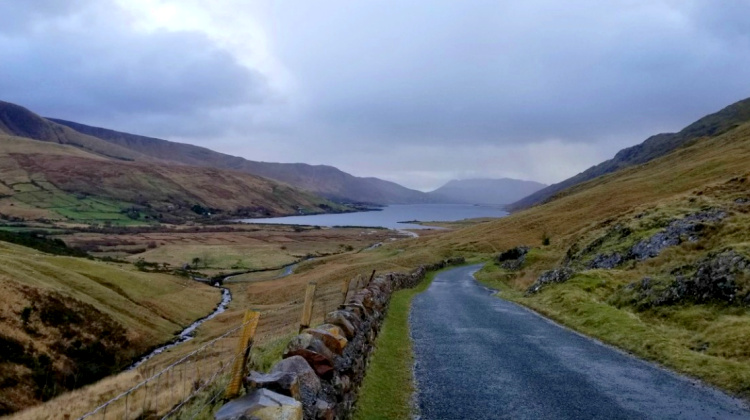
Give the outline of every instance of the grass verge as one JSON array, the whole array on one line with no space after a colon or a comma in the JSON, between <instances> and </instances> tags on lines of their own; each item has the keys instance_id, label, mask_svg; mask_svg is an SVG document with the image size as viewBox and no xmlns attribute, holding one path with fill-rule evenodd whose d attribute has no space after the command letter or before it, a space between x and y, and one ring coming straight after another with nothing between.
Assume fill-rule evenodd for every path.
<instances>
[{"instance_id":1,"label":"grass verge","mask_svg":"<svg viewBox=\"0 0 750 420\"><path fill-rule=\"evenodd\" d=\"M409 315L412 301L415 296L428 288L434 278L440 271L429 272L416 288L397 291L392 295L387 315L376 343L376 349L373 355L361 388L354 415L354 420L389 419L412 419L412 397L415 387L413 380L413 346L410 338Z\"/></svg>"},{"instance_id":2,"label":"grass verge","mask_svg":"<svg viewBox=\"0 0 750 420\"><path fill-rule=\"evenodd\" d=\"M750 335L750 321L747 316L749 309L716 304L680 305L649 311L638 311L628 307L618 308L607 303L607 298L619 284L615 274L596 270L579 274L566 283L551 285L541 292L530 297L523 296L523 292L509 285L502 271L490 263L476 275L478 280L488 286L499 289L503 298L518 303L577 331L634 354L644 359L656 362L668 368L704 381L746 399L750 396L750 366L747 362L750 355L745 341L738 338Z\"/></svg>"}]
</instances>

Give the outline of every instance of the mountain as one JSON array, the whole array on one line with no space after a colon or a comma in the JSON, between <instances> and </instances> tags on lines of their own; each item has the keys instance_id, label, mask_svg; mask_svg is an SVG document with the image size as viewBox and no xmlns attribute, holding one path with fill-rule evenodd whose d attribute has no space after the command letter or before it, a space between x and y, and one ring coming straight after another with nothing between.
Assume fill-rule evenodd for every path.
<instances>
[{"instance_id":1,"label":"mountain","mask_svg":"<svg viewBox=\"0 0 750 420\"><path fill-rule=\"evenodd\" d=\"M345 210L343 206L279 182L244 172L186 165L158 159L82 133L43 118L19 106L2 102L0 106L0 214L15 218L106 222L126 224L148 221L176 222L214 215L233 217L275 216Z\"/></svg>"},{"instance_id":2,"label":"mountain","mask_svg":"<svg viewBox=\"0 0 750 420\"><path fill-rule=\"evenodd\" d=\"M408 204L433 202L432 198L425 193L407 188L395 183L371 177L356 177L331 166L299 163L275 163L254 161L213 151L207 148L116 131L53 118L47 118L52 122L72 129L80 133L94 137L134 152L154 158L172 161L190 165L234 170L261 176L290 184L295 187L338 201L383 204Z\"/></svg>"},{"instance_id":3,"label":"mountain","mask_svg":"<svg viewBox=\"0 0 750 420\"><path fill-rule=\"evenodd\" d=\"M558 183L549 186L508 206L508 210L515 211L530 207L548 200L558 193L568 188L589 180L632 166L642 164L665 155L678 148L687 146L704 137L714 137L729 131L750 120L750 97L730 105L715 113L704 117L686 127L677 133L662 133L650 137L642 143L619 151L614 158L598 164L575 176Z\"/></svg>"},{"instance_id":4,"label":"mountain","mask_svg":"<svg viewBox=\"0 0 750 420\"><path fill-rule=\"evenodd\" d=\"M437 200L443 200L447 202L478 204L509 204L529 195L545 187L547 185L532 181L528 181L506 178L499 179L476 179L452 180L441 187L428 193Z\"/></svg>"},{"instance_id":5,"label":"mountain","mask_svg":"<svg viewBox=\"0 0 750 420\"><path fill-rule=\"evenodd\" d=\"M0 134L26 138L36 140L73 146L80 149L102 156L126 161L143 160L150 161L154 159L139 153L82 133L44 118L19 105L0 101Z\"/></svg>"}]
</instances>

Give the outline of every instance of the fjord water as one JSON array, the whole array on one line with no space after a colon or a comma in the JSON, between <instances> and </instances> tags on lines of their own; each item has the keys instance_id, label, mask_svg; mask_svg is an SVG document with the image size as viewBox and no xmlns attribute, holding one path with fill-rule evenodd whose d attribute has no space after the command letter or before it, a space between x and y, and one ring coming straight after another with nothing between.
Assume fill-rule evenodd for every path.
<instances>
[{"instance_id":1,"label":"fjord water","mask_svg":"<svg viewBox=\"0 0 750 420\"><path fill-rule=\"evenodd\" d=\"M324 226L355 226L382 227L392 229L421 229L430 227L411 223L399 223L406 221L458 221L466 219L491 217L496 218L502 217L508 214L498 206L489 206L454 204L418 204L414 205L391 205L381 209L383 210L348 213L293 216L273 218L247 219L241 220L246 223L267 224L309 225Z\"/></svg>"}]
</instances>

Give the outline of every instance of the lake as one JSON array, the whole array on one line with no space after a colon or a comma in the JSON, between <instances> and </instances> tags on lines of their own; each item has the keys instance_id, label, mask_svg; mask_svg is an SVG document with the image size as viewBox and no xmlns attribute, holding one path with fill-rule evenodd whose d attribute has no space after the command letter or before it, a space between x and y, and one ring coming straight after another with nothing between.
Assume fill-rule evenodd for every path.
<instances>
[{"instance_id":1,"label":"lake","mask_svg":"<svg viewBox=\"0 0 750 420\"><path fill-rule=\"evenodd\" d=\"M473 218L502 217L508 214L498 206L489 206L454 204L417 204L415 205L390 205L379 211L372 211L336 214L326 214L250 219L243 219L242 222L260 224L275 224L331 226L357 226L380 227L395 229L422 229L430 227L409 223L398 223L405 221L456 221Z\"/></svg>"}]
</instances>

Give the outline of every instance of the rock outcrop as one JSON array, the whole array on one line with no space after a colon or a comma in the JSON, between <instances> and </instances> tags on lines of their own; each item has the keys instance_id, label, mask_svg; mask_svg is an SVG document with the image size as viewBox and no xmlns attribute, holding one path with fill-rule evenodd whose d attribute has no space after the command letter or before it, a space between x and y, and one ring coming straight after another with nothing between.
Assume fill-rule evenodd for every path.
<instances>
[{"instance_id":1,"label":"rock outcrop","mask_svg":"<svg viewBox=\"0 0 750 420\"><path fill-rule=\"evenodd\" d=\"M559 283L563 283L570 279L575 273L571 268L567 267L546 271L540 275L540 276L527 290L525 294L527 295L535 294L545 286L550 284Z\"/></svg>"},{"instance_id":2,"label":"rock outcrop","mask_svg":"<svg viewBox=\"0 0 750 420\"><path fill-rule=\"evenodd\" d=\"M496 257L496 261L500 264L502 268L513 271L518 270L522 267L525 262L525 259L530 249L528 246L517 246L519 247L512 248L503 252Z\"/></svg>"},{"instance_id":3,"label":"rock outcrop","mask_svg":"<svg viewBox=\"0 0 750 420\"><path fill-rule=\"evenodd\" d=\"M695 242L699 239L707 223L715 223L720 221L726 217L726 212L715 209L696 213L689 215L682 219L678 219L671 222L664 231L659 232L646 239L639 242L630 249L628 259L635 259L640 261L658 256L663 250L669 247L679 245L684 241Z\"/></svg>"},{"instance_id":4,"label":"rock outcrop","mask_svg":"<svg viewBox=\"0 0 750 420\"><path fill-rule=\"evenodd\" d=\"M746 284L746 279L750 278L750 259L734 250L729 249L715 254L710 254L693 267L682 267L671 281L657 280L648 277L638 282L629 284L624 288L623 293L630 296L628 303L642 309L654 306L673 305L687 302L696 303L718 302L728 304L750 305L750 285ZM683 274L691 270L693 274Z\"/></svg>"}]
</instances>

